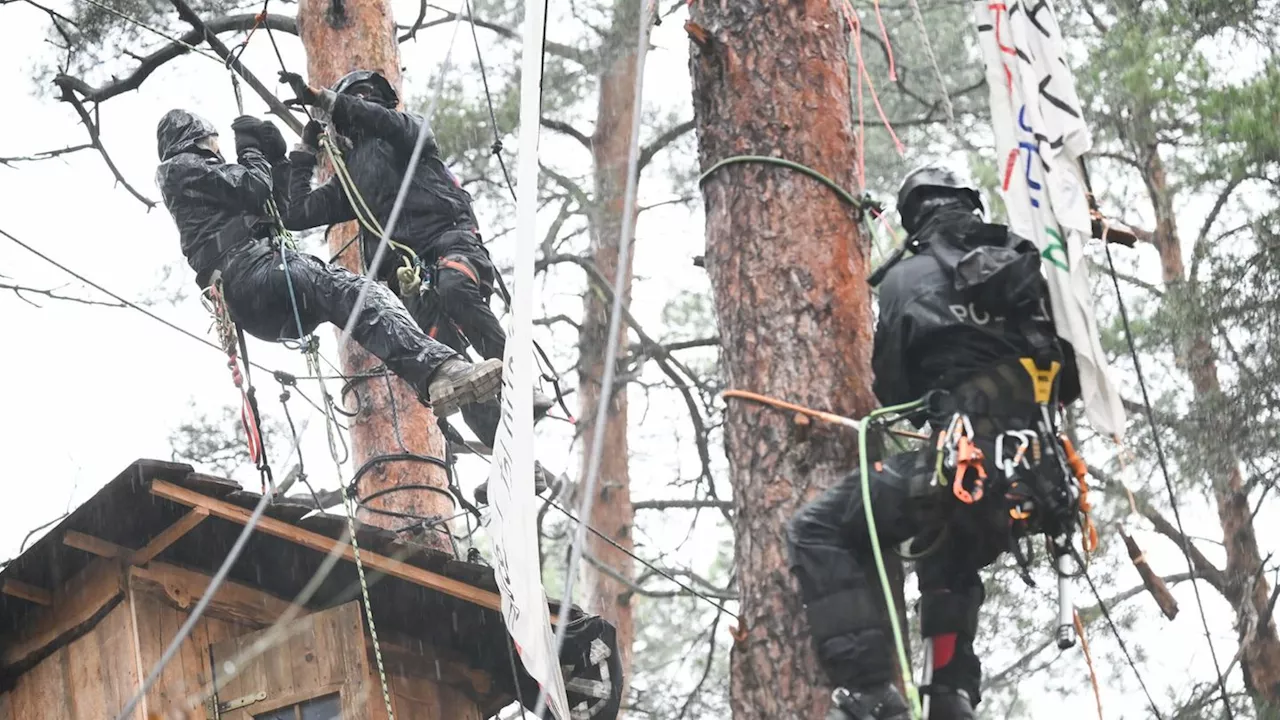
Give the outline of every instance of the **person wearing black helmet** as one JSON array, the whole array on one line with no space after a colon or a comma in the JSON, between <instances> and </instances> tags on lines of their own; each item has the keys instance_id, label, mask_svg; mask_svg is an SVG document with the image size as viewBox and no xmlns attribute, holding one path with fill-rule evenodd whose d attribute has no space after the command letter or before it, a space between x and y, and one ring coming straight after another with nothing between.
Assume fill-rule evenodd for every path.
<instances>
[{"instance_id":1,"label":"person wearing black helmet","mask_svg":"<svg viewBox=\"0 0 1280 720\"><path fill-rule=\"evenodd\" d=\"M160 164L155 176L165 204L179 230L181 246L202 290L218 283L234 322L246 332L268 342L295 338L312 332L322 321L344 326L365 283L363 278L306 253L285 249L272 240L275 231L267 207L273 196L272 161L282 161L288 145L274 124L245 115L232 122L238 163L227 163L221 154L216 127L190 111L175 109L165 114L156 126ZM462 360L457 352L422 333L397 298L386 287L373 283L353 326L351 337L408 383L441 415L452 414L462 405L493 398L500 387L501 361L476 366Z\"/></svg>"},{"instance_id":2,"label":"person wearing black helmet","mask_svg":"<svg viewBox=\"0 0 1280 720\"><path fill-rule=\"evenodd\" d=\"M1048 292L1035 246L1003 226L984 223L980 193L943 168L926 166L907 175L896 202L912 255L879 274L879 313L873 347L874 391L885 407L928 397L926 417L934 433L923 449L895 455L869 466L870 501L880 545L886 550L910 541L918 557L921 627L932 657L928 688L929 720L970 720L980 699L981 665L973 647L984 590L978 572L1009 548L1015 532L1009 513L1016 483L996 472L996 440L1002 449L1040 425L1040 398L1021 358L1064 365L1054 390L1056 401L1069 402L1080 394L1070 349L1060 347L1048 311ZM856 472L800 510L786 529L793 573L797 578L819 660L836 688L828 720L908 720L912 713L894 682L894 645L865 517L862 477ZM939 464L938 443L970 442L986 455L957 468ZM1037 463L1023 484L1055 482L1057 469ZM951 486L951 473L968 483L985 476L987 486ZM1067 517L1068 511L1053 505L1052 518ZM1036 514L1025 523L1049 521ZM1049 518L1049 505L1035 511ZM1018 534L1035 526L1017 525Z\"/></svg>"},{"instance_id":3,"label":"person wearing black helmet","mask_svg":"<svg viewBox=\"0 0 1280 720\"><path fill-rule=\"evenodd\" d=\"M400 286L395 269L404 263L398 252L389 247L374 275L400 292L415 321L432 337L463 353L469 343L484 359L503 359L505 334L489 303L498 277L486 248L481 244L471 198L445 164L430 127L391 238L412 249L429 277L419 290ZM318 107L327 112L342 142L345 161L354 185L379 225L385 229L418 137L427 121L420 116L396 110L399 98L391 83L377 71L359 70L342 77L330 90L314 90L298 74L282 72L280 77L296 92L295 104ZM356 211L337 177L313 189L311 183L324 126L314 120L306 127L301 144L288 156L288 191L280 209L287 229L298 230L356 219ZM483 443L492 447L500 417L499 404L490 402L463 408L463 418ZM362 226L360 243L364 262L371 262L382 238ZM551 408L551 400L539 393L535 398L535 412L540 418Z\"/></svg>"}]
</instances>

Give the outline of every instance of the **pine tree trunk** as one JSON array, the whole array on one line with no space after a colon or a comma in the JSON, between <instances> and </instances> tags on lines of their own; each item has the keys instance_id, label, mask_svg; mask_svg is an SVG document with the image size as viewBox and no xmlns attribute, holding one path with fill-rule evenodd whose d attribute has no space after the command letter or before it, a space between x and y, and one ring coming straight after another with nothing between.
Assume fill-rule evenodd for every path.
<instances>
[{"instance_id":1,"label":"pine tree trunk","mask_svg":"<svg viewBox=\"0 0 1280 720\"><path fill-rule=\"evenodd\" d=\"M1271 589L1265 575L1252 512L1238 458L1228 444L1212 443L1206 438L1203 451L1211 453L1212 466L1221 468L1221 474L1211 480L1226 552L1225 587L1220 590L1235 610L1245 684L1258 709L1258 717L1268 720L1280 717L1280 642L1271 606ZM1186 283L1182 246L1176 227L1174 191L1169 187L1161 157L1153 149L1147 179L1155 201L1157 228L1153 241L1160 254L1164 284L1170 287ZM1178 354L1186 359L1182 366L1189 372L1196 402L1212 402L1221 392L1217 364L1211 342L1211 329L1193 328L1186 340L1187 350ZM1219 660L1225 664L1230 659L1220 652Z\"/></svg>"},{"instance_id":2,"label":"pine tree trunk","mask_svg":"<svg viewBox=\"0 0 1280 720\"><path fill-rule=\"evenodd\" d=\"M299 32L306 51L310 85L327 88L345 74L358 68L381 71L398 89L401 82L398 46L390 3L386 0L300 0L298 11ZM358 402L359 413L350 423L354 466L358 467L378 456L405 452L444 458L445 443L431 412L418 401L415 392L404 382L392 376L356 381L348 402ZM445 472L436 466L398 461L378 464L360 479L358 490L362 498L381 490L409 484L428 484L445 489L448 484ZM368 502L369 507L428 517L444 517L452 513L452 504L440 493L417 489L392 493ZM349 377L377 367L378 361L352 341L341 351L341 366ZM356 234L355 222L340 225L329 233L330 252L337 252ZM360 520L371 524L394 529L411 522L361 509ZM340 264L356 272L362 272L358 242L341 255ZM429 533L422 540L443 549L451 549L446 538L438 533Z\"/></svg>"},{"instance_id":3,"label":"pine tree trunk","mask_svg":"<svg viewBox=\"0 0 1280 720\"><path fill-rule=\"evenodd\" d=\"M826 187L795 172L774 166L750 164L724 167L704 183L708 272L713 286L728 385L851 416L866 414L875 404L869 381L872 328L871 296L867 286L868 248L851 209ZM812 167L847 188L853 185L855 160L846 26L838 0L695 0L688 29L694 41L691 63L701 166L705 171L721 159L745 154L781 157ZM798 593L788 568L784 536L785 526L801 504L845 475L856 463L855 434L830 427L797 422L790 414L730 400L724 434L734 492L737 569L746 639L733 650L731 700L735 720L809 720L822 717L829 704L827 681L816 662Z\"/></svg>"},{"instance_id":4,"label":"pine tree trunk","mask_svg":"<svg viewBox=\"0 0 1280 720\"><path fill-rule=\"evenodd\" d=\"M612 281L617 271L628 164L629 143L636 100L634 90L637 59L635 52L637 0L616 0L609 36L602 44L605 54L601 65L596 124L593 137L594 205L590 213L591 259L604 277ZM591 525L630 551L633 547L634 511L630 495L627 390L625 383L616 384L609 406L599 479L590 517ZM634 629L631 586L635 573L632 559L599 537L589 534L587 552L594 561L583 565L591 610L615 625L625 678L629 680ZM584 439L591 437L600 396L610 312L610 300L590 284L586 295L580 336L579 431ZM629 259L624 285L617 289L629 303L632 267ZM620 349L626 352L627 329L624 323L619 334ZM584 454L582 475L585 479L587 458Z\"/></svg>"}]
</instances>

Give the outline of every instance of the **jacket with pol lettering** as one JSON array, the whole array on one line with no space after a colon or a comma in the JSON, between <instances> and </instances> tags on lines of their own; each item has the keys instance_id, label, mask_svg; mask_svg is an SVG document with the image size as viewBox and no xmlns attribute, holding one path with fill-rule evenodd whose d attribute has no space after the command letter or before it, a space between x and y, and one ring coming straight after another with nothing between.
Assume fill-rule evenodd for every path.
<instances>
[{"instance_id":1,"label":"jacket with pol lettering","mask_svg":"<svg viewBox=\"0 0 1280 720\"><path fill-rule=\"evenodd\" d=\"M1064 362L1058 397L1065 403L1080 397L1073 350L1056 335L1049 309L1048 287L1040 268L1040 255L1034 244L1001 225L986 224L974 214L958 209L942 209L932 215L910 239L920 250L891 268L879 288L879 309L872 363L875 376L873 389L884 406L914 401L933 389L947 389L1004 359L1032 356Z\"/></svg>"}]
</instances>

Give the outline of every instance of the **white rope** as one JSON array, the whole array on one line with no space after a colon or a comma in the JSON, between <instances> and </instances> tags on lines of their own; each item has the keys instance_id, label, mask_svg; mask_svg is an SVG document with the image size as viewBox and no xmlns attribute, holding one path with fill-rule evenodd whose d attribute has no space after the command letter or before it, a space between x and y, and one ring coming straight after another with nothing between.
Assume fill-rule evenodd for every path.
<instances>
[{"instance_id":1,"label":"white rope","mask_svg":"<svg viewBox=\"0 0 1280 720\"><path fill-rule=\"evenodd\" d=\"M917 0L909 0L914 19L921 33L927 55L939 84L944 111L949 125L953 125L955 121L954 110L946 85L944 77L931 43L928 28Z\"/></svg>"},{"instance_id":2,"label":"white rope","mask_svg":"<svg viewBox=\"0 0 1280 720\"><path fill-rule=\"evenodd\" d=\"M626 280L632 242L634 238L638 186L640 144L639 139L643 107L644 70L648 46L651 11L649 2L639 4L639 26L636 53L633 112L628 152L627 175L612 302L598 403L595 415L582 498L576 515L584 521L578 524L566 569L564 593L560 601L560 610L556 628L554 648L557 658L565 641L576 576L576 569L582 558L590 513L594 503L603 452L604 434L613 393L624 299L626 294L623 290ZM545 695L541 690L533 712L539 718L545 705Z\"/></svg>"}]
</instances>

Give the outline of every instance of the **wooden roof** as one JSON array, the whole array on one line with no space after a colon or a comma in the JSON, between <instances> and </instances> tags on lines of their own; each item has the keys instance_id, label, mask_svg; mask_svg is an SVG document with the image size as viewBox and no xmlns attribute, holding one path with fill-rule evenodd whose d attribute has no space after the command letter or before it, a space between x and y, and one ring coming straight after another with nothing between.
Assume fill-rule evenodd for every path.
<instances>
[{"instance_id":1,"label":"wooden roof","mask_svg":"<svg viewBox=\"0 0 1280 720\"><path fill-rule=\"evenodd\" d=\"M189 465L153 460L140 460L133 463L0 572L0 651L6 638L18 637L30 612L48 603L48 597L100 556L121 556L135 566L155 559L212 575L223 561L261 495L247 491L234 482L197 473ZM364 525L356 533L371 584L370 595L377 626L461 653L474 668L488 672L497 684L514 688L509 662L509 640L499 610L497 587L490 566L456 560L452 555L400 540L389 532ZM346 516L331 514L310 515L311 507L286 501L271 503L228 578L287 600L293 599L316 573L330 548L347 527ZM331 607L360 596L354 563L338 562L307 605L315 609ZM0 679L24 671L22 667L0 667ZM520 668L521 686L533 682Z\"/></svg>"}]
</instances>

